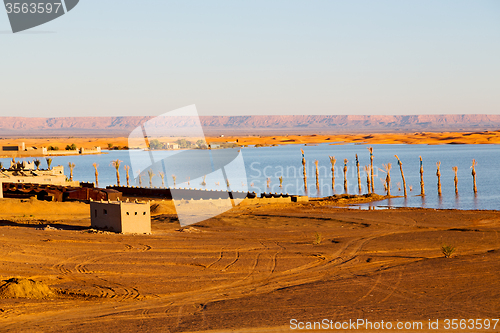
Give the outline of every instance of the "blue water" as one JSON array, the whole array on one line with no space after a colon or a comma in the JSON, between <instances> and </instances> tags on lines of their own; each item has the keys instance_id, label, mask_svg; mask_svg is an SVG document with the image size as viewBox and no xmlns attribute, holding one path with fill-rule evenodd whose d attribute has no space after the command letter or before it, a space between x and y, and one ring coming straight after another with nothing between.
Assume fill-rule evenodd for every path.
<instances>
[{"instance_id":1,"label":"blue water","mask_svg":"<svg viewBox=\"0 0 500 333\"><path fill-rule=\"evenodd\" d=\"M384 187L380 179L386 179L382 164L391 163L391 194L395 196L403 195L401 178L395 154L401 159L406 179L408 194L407 198L394 198L373 204L379 206L440 208L445 209L479 209L498 210L500 206L500 173L496 171L500 163L500 146L496 145L372 145L374 151L375 193L384 194ZM308 195L312 197L322 197L332 195L331 182L331 167L329 156L334 156L337 160L335 171L336 181L335 193L339 194L343 193L343 160L348 158L348 193L358 194L355 154L359 155L362 189L362 193L366 193L366 175L362 167L370 164L368 146L351 144L339 145L320 144L315 146L289 145L272 147L242 148L246 172L232 178L233 184L246 185L250 191L295 194L305 194L303 184L301 148L305 151L308 182ZM63 165L68 175L68 162L75 163L74 180L95 182L93 163L99 164L99 187L116 184L116 173L110 162L117 159L123 161L120 169L121 183L125 184L125 172L122 165L130 165L129 151L112 151L107 154L97 155L69 156L53 157L52 165ZM208 175L205 187L198 181L190 181L189 187L196 188L219 190L225 189L224 184L213 182ZM420 197L419 155L423 158L425 188L426 194L425 198ZM441 161L441 169L442 197L437 196L436 161ZM472 158L477 160L476 172L478 193L474 196L471 170ZM455 195L452 166L458 166L458 180L459 196ZM320 175L319 181L320 189L316 188L314 160L318 160ZM175 184L179 187L187 187L187 179L178 180ZM147 176L142 178L142 186L147 186L149 182ZM161 186L161 180L155 175L154 185ZM11 159L0 159L5 167ZM283 176L283 187L279 186L279 176ZM166 176L166 183L172 183L170 176ZM47 167L44 160L41 167ZM267 188L267 178L271 179ZM413 190L408 190L411 185Z\"/></svg>"}]
</instances>

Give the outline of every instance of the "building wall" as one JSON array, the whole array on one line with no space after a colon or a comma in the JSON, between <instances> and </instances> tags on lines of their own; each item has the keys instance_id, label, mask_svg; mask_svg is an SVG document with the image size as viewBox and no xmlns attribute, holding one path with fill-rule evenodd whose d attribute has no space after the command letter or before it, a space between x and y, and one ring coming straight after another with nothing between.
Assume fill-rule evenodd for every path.
<instances>
[{"instance_id":1,"label":"building wall","mask_svg":"<svg viewBox=\"0 0 500 333\"><path fill-rule=\"evenodd\" d=\"M121 233L151 234L151 227L150 204L149 203L131 203L118 201L116 202L90 202L91 224L92 228L106 229Z\"/></svg>"},{"instance_id":2,"label":"building wall","mask_svg":"<svg viewBox=\"0 0 500 333\"><path fill-rule=\"evenodd\" d=\"M122 232L121 219L121 212L120 205L116 203L100 202L90 202L91 224L91 228L101 229L105 229L113 231L120 233Z\"/></svg>"},{"instance_id":3,"label":"building wall","mask_svg":"<svg viewBox=\"0 0 500 333\"><path fill-rule=\"evenodd\" d=\"M123 203L119 206L121 207L122 227L122 233L136 233L140 234L143 233L147 234L151 234L151 227L150 204L148 203Z\"/></svg>"}]
</instances>

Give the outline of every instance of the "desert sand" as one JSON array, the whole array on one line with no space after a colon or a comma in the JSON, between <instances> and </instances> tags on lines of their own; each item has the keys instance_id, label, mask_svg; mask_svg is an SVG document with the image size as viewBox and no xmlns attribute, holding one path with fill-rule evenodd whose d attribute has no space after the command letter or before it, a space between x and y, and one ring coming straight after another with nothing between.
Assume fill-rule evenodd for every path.
<instances>
[{"instance_id":1,"label":"desert sand","mask_svg":"<svg viewBox=\"0 0 500 333\"><path fill-rule=\"evenodd\" d=\"M438 133L428 132L420 132L401 134L380 133L376 134L346 134L324 135L292 135L270 136L236 136L214 137L206 137L207 143L222 142L234 142L241 146L248 145L259 145L310 144L326 143L337 144L351 143L366 144L428 144L432 145L439 144L500 144L500 131L485 131L483 132L442 132ZM46 147L51 146L58 147L61 151L68 145L74 144L78 147L90 149L96 146L107 149L109 144L113 147L124 147L128 146L128 137L100 138L78 137L65 138L55 137L53 138L26 138L22 139L8 138L0 139L0 146L18 145L22 142L25 142L26 147L32 146L39 147ZM167 137L159 139L162 142L173 142L181 137ZM193 138L192 141L196 141L200 138Z\"/></svg>"},{"instance_id":2,"label":"desert sand","mask_svg":"<svg viewBox=\"0 0 500 333\"><path fill-rule=\"evenodd\" d=\"M338 202L320 200L296 204L270 204L255 206L241 206L209 220L184 228L179 227L171 202L153 202L152 235L124 235L90 230L89 206L84 203L55 203L10 199L5 199L0 202L0 281L14 278L29 279L50 289L54 294L40 294L43 298L16 298L0 289L0 331L50 332L61 331L84 332L283 332L290 331L290 320L319 321L325 318L337 321L362 318L374 321L424 321L449 318L497 318L500 311L500 289L498 285L500 268L500 212L420 209L356 210L340 207ZM456 246L456 252L453 258L444 258L440 247L445 244Z\"/></svg>"}]
</instances>

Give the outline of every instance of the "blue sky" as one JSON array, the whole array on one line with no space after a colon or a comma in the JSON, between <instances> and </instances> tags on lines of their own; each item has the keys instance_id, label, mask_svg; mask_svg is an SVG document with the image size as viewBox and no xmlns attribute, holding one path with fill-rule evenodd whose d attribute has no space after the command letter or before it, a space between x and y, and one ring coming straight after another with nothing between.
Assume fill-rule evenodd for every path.
<instances>
[{"instance_id":1,"label":"blue sky","mask_svg":"<svg viewBox=\"0 0 500 333\"><path fill-rule=\"evenodd\" d=\"M11 34L6 12L0 13L0 114L32 117L156 115L195 103L201 115L342 114L395 114L500 113L500 1L392 1L274 0L260 1L178 0L109 1L80 0L80 4L61 18L23 33Z\"/></svg>"}]
</instances>

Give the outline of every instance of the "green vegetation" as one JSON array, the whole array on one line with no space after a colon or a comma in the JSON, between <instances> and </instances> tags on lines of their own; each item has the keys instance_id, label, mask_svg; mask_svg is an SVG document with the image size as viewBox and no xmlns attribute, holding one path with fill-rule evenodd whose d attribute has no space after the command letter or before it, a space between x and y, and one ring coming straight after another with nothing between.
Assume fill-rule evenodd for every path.
<instances>
[{"instance_id":1,"label":"green vegetation","mask_svg":"<svg viewBox=\"0 0 500 333\"><path fill-rule=\"evenodd\" d=\"M68 145L64 148L66 149L64 150L77 150L77 148L76 144L72 143L74 144Z\"/></svg>"},{"instance_id":2,"label":"green vegetation","mask_svg":"<svg viewBox=\"0 0 500 333\"><path fill-rule=\"evenodd\" d=\"M441 250L445 258L451 258L456 250L456 248L451 245L443 245L441 248Z\"/></svg>"},{"instance_id":3,"label":"green vegetation","mask_svg":"<svg viewBox=\"0 0 500 333\"><path fill-rule=\"evenodd\" d=\"M178 144L180 149L183 149L192 148L193 144L193 143L185 139L180 139L174 142L177 144Z\"/></svg>"},{"instance_id":4,"label":"green vegetation","mask_svg":"<svg viewBox=\"0 0 500 333\"><path fill-rule=\"evenodd\" d=\"M321 244L321 243L323 239L322 235L320 233L316 232L314 236L314 238L313 245L317 245Z\"/></svg>"},{"instance_id":5,"label":"green vegetation","mask_svg":"<svg viewBox=\"0 0 500 333\"><path fill-rule=\"evenodd\" d=\"M57 146L50 146L46 149L49 151L55 151L59 150L59 147Z\"/></svg>"}]
</instances>

